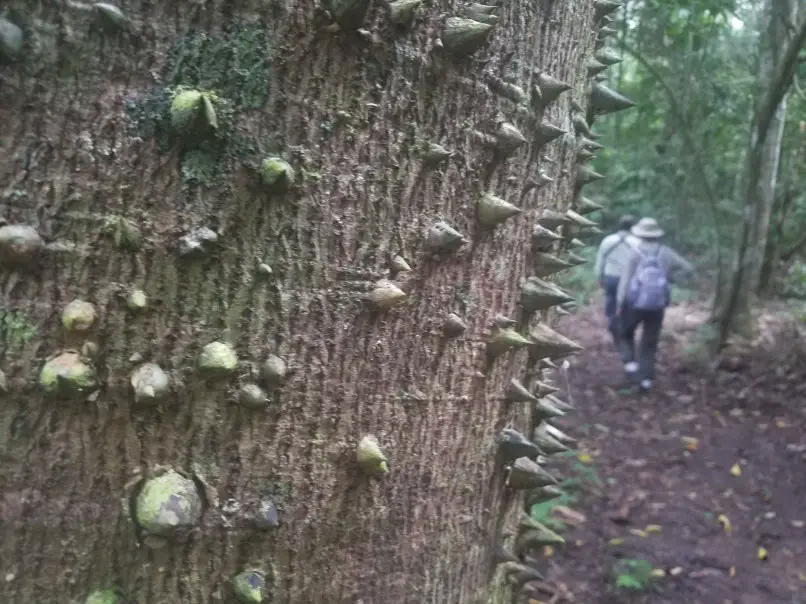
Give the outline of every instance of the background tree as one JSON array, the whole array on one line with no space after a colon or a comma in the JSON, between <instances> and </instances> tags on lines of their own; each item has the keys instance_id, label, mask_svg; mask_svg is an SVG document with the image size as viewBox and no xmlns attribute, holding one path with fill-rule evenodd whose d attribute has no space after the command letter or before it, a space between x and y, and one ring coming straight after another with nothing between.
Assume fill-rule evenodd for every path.
<instances>
[{"instance_id":1,"label":"background tree","mask_svg":"<svg viewBox=\"0 0 806 604\"><path fill-rule=\"evenodd\" d=\"M519 280L535 272L544 277L571 264L558 257L586 220L565 212L582 183L598 176L578 166L590 82L586 70L601 17L619 6L606 0L455 6L446 14L429 2L399 0L388 6L332 1L326 12L312 2L218 2L34 3L11 0L0 22L2 102L0 233L2 341L2 565L5 602L115 601L115 592L133 602L208 602L224 600L310 602L323 596L334 602L486 602L493 550L506 524L519 518L493 442L507 424L525 431L541 417L512 380L539 391L540 358L561 356L577 349L545 326L547 309L566 297L540 284L527 312L518 315ZM533 572L513 561L505 574L521 585ZM519 467L520 486L543 478L525 461ZM538 257L531 248L533 226L541 216L548 231L538 230Z\"/></svg>"},{"instance_id":2,"label":"background tree","mask_svg":"<svg viewBox=\"0 0 806 604\"><path fill-rule=\"evenodd\" d=\"M784 0L770 1L766 21L766 33L761 48L759 66L759 90L746 159L744 209L741 233L736 245L736 255L729 285L724 294L724 302L718 303L718 330L715 343L718 350L724 345L736 322L746 315L761 285L761 278L778 173L778 163L786 113L785 97L793 81L800 50L806 41L806 19L799 17L795 4Z\"/></svg>"}]
</instances>

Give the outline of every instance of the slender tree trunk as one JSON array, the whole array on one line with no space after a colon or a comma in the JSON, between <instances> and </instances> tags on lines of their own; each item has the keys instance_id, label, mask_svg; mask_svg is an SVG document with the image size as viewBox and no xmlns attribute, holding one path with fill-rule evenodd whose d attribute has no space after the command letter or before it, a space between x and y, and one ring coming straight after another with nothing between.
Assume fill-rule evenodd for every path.
<instances>
[{"instance_id":1,"label":"slender tree trunk","mask_svg":"<svg viewBox=\"0 0 806 604\"><path fill-rule=\"evenodd\" d=\"M9 317L0 342L0 366L8 378L0 418L3 459L0 469L0 577L8 604L82 602L92 590L116 587L131 603L228 602L235 574L252 567L264 571L272 602L370 604L487 602L493 545L519 512L495 458L494 439L507 424L528 431L526 411L502 399L510 378L525 379L526 352L507 353L488 367L484 347L496 315L517 316L518 280L530 274L530 234L541 211L570 207L575 171L573 133L550 144L555 163L543 163L532 140L541 116L484 85L500 77L530 92L538 68L576 88L547 107L544 119L571 132L570 97L583 101L594 30L592 2L507 2L486 46L468 58L452 59L440 6L422 5L410 28L391 25L386 7L374 4L363 22L338 32L313 1L208 0L122 3L129 31L116 29L117 13L76 2L11 0L5 16L25 33L22 52L0 70L0 214L9 224L33 226L46 243L33 265L19 267L6 240L0 302ZM159 475L161 466L179 471L195 481L176 522L194 524L188 541L143 538L144 479ZM522 213L488 233L476 224L475 203L487 191L520 205ZM473 131L495 134L499 117L516 125L530 142L500 161ZM389 474L371 479L356 471L356 446L365 435L375 435L390 464ZM469 240L460 249L434 257L425 250L426 234L443 219ZM270 353L284 359L290 371L283 383L276 367L263 368L262 381L273 386L267 407L253 411L235 403L260 404L260 391L246 390ZM384 313L368 311L366 296L398 293L377 283L386 277L408 294L402 304ZM61 311L76 298L93 304L97 318L86 331L79 316L66 331ZM56 358L76 370L95 370L97 377L48 375L46 360L68 349L81 354ZM157 364L169 378L169 391L156 406L134 405L163 394L159 379L134 373L145 362ZM447 340L442 327L449 313L458 313L469 326L463 336ZM279 527L257 532L250 521L272 525L271 513L256 514L269 500L279 506ZM524 183L541 168L555 181L525 194ZM438 167L428 164L439 155L428 142L455 152ZM192 511L195 493L204 507L198 520ZM240 360L232 370L227 344Z\"/></svg>"},{"instance_id":2,"label":"slender tree trunk","mask_svg":"<svg viewBox=\"0 0 806 604\"><path fill-rule=\"evenodd\" d=\"M778 265L781 259L780 242L787 208L791 203L791 199L795 192L791 189L777 196L772 208L770 226L767 238L759 282L758 295L769 294L772 290Z\"/></svg>"},{"instance_id":3,"label":"slender tree trunk","mask_svg":"<svg viewBox=\"0 0 806 604\"><path fill-rule=\"evenodd\" d=\"M750 237L754 243L751 247L747 281L751 289L750 294L757 295L760 291L764 261L771 224L771 218L776 196L776 185L778 178L781 146L786 119L787 97L785 94L773 116L761 153L761 170L756 192L757 197ZM768 26L768 43L762 46L760 80L763 90L772 85L776 69L780 62L787 44L790 40L792 32L787 29L794 25L796 10L791 0L774 0Z\"/></svg>"}]
</instances>

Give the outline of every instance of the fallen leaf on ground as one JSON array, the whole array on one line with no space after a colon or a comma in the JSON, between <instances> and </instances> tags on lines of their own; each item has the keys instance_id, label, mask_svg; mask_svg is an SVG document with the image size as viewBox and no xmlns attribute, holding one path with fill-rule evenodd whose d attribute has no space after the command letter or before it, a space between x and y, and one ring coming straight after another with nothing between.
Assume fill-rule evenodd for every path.
<instances>
[{"instance_id":1,"label":"fallen leaf on ground","mask_svg":"<svg viewBox=\"0 0 806 604\"><path fill-rule=\"evenodd\" d=\"M619 524L625 524L629 522L629 517L634 507L638 504L642 497L640 493L631 493L626 497L617 510L609 514L608 517L612 522Z\"/></svg>"},{"instance_id":2,"label":"fallen leaf on ground","mask_svg":"<svg viewBox=\"0 0 806 604\"><path fill-rule=\"evenodd\" d=\"M656 568L651 571L651 576L657 578L661 578L666 576L666 571L660 568Z\"/></svg>"},{"instance_id":3,"label":"fallen leaf on ground","mask_svg":"<svg viewBox=\"0 0 806 604\"><path fill-rule=\"evenodd\" d=\"M638 529L630 529L629 532L633 535L640 537L647 537L647 533L645 531Z\"/></svg>"},{"instance_id":4,"label":"fallen leaf on ground","mask_svg":"<svg viewBox=\"0 0 806 604\"><path fill-rule=\"evenodd\" d=\"M545 546L543 552L545 557L550 557L553 555L554 551L552 547L550 546Z\"/></svg>"},{"instance_id":5,"label":"fallen leaf on ground","mask_svg":"<svg viewBox=\"0 0 806 604\"><path fill-rule=\"evenodd\" d=\"M764 548L759 546L758 551L758 556L759 560L763 560L761 561L767 560L768 556L768 551Z\"/></svg>"},{"instance_id":6,"label":"fallen leaf on ground","mask_svg":"<svg viewBox=\"0 0 806 604\"><path fill-rule=\"evenodd\" d=\"M695 578L708 577L723 576L724 572L720 569L707 567L700 570L691 572L688 577Z\"/></svg>"},{"instance_id":7,"label":"fallen leaf on ground","mask_svg":"<svg viewBox=\"0 0 806 604\"><path fill-rule=\"evenodd\" d=\"M565 506L558 506L552 507L551 514L558 516L560 520L565 523L572 526L578 526L586 522L587 519L585 515L579 512Z\"/></svg>"},{"instance_id":8,"label":"fallen leaf on ground","mask_svg":"<svg viewBox=\"0 0 806 604\"><path fill-rule=\"evenodd\" d=\"M742 471L740 466L738 463L734 464L730 471L732 475L737 477L741 475Z\"/></svg>"},{"instance_id":9,"label":"fallen leaf on ground","mask_svg":"<svg viewBox=\"0 0 806 604\"><path fill-rule=\"evenodd\" d=\"M699 442L697 438L684 436L681 437L681 441L685 448L691 451L696 451L698 447L698 442Z\"/></svg>"},{"instance_id":10,"label":"fallen leaf on ground","mask_svg":"<svg viewBox=\"0 0 806 604\"><path fill-rule=\"evenodd\" d=\"M651 533L656 534L661 532L662 528L660 525L652 524L646 526L644 530L645 530L646 533Z\"/></svg>"},{"instance_id":11,"label":"fallen leaf on ground","mask_svg":"<svg viewBox=\"0 0 806 604\"><path fill-rule=\"evenodd\" d=\"M616 546L622 544L624 539L620 538L613 538L609 540L608 544L612 546Z\"/></svg>"},{"instance_id":12,"label":"fallen leaf on ground","mask_svg":"<svg viewBox=\"0 0 806 604\"><path fill-rule=\"evenodd\" d=\"M732 531L732 525L728 517L724 514L720 514L717 518L718 521L722 526L726 534L730 535Z\"/></svg>"},{"instance_id":13,"label":"fallen leaf on ground","mask_svg":"<svg viewBox=\"0 0 806 604\"><path fill-rule=\"evenodd\" d=\"M775 422L777 428L782 429L790 427L790 423L789 425L785 420L780 419Z\"/></svg>"},{"instance_id":14,"label":"fallen leaf on ground","mask_svg":"<svg viewBox=\"0 0 806 604\"><path fill-rule=\"evenodd\" d=\"M648 462L644 459L628 459L624 462L626 466L636 468L641 468L646 466Z\"/></svg>"},{"instance_id":15,"label":"fallen leaf on ground","mask_svg":"<svg viewBox=\"0 0 806 604\"><path fill-rule=\"evenodd\" d=\"M581 453L577 455L577 459L582 463L586 463L587 464L592 462L592 456L586 453Z\"/></svg>"},{"instance_id":16,"label":"fallen leaf on ground","mask_svg":"<svg viewBox=\"0 0 806 604\"><path fill-rule=\"evenodd\" d=\"M736 575L736 570L735 566L731 566L729 570L729 573L730 577L735 577Z\"/></svg>"},{"instance_id":17,"label":"fallen leaf on ground","mask_svg":"<svg viewBox=\"0 0 806 604\"><path fill-rule=\"evenodd\" d=\"M670 573L672 576L676 576L681 575L683 571L682 567L677 566L671 569Z\"/></svg>"}]
</instances>

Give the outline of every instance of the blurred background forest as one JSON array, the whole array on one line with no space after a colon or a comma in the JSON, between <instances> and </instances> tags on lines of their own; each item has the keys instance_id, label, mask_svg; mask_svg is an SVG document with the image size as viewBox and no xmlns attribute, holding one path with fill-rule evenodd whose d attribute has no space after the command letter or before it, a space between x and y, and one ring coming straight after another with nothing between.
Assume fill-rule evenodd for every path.
<instances>
[{"instance_id":1,"label":"blurred background forest","mask_svg":"<svg viewBox=\"0 0 806 604\"><path fill-rule=\"evenodd\" d=\"M593 124L608 148L598 153L591 167L608 178L589 186L588 197L605 206L601 219L603 230L612 231L621 213L655 217L665 228L668 242L694 262L698 269L697 286L677 293L676 300L695 295L702 296L714 310L708 338L717 349L744 324L734 320L766 298L786 298L798 307L806 295L806 189L802 186L806 145L806 62L803 49L803 2L789 0L626 0L614 16L608 54L599 60L622 60L601 75L607 85L634 101L638 107ZM567 278L578 289L593 293L597 286L589 268L581 267ZM759 145L758 128L769 117L764 144ZM765 117L764 102L773 100L772 113ZM757 153L756 174L749 161ZM775 87L783 100L775 105Z\"/></svg>"}]
</instances>

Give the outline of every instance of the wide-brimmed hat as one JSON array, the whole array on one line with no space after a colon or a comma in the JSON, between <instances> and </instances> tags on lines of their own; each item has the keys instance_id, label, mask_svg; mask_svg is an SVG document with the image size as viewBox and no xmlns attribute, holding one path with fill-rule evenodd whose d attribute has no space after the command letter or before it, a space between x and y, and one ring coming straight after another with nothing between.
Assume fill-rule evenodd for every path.
<instances>
[{"instance_id":1,"label":"wide-brimmed hat","mask_svg":"<svg viewBox=\"0 0 806 604\"><path fill-rule=\"evenodd\" d=\"M652 218L641 218L631 229L631 233L637 237L647 239L654 239L662 237L664 235L664 231L659 227L657 221Z\"/></svg>"}]
</instances>

